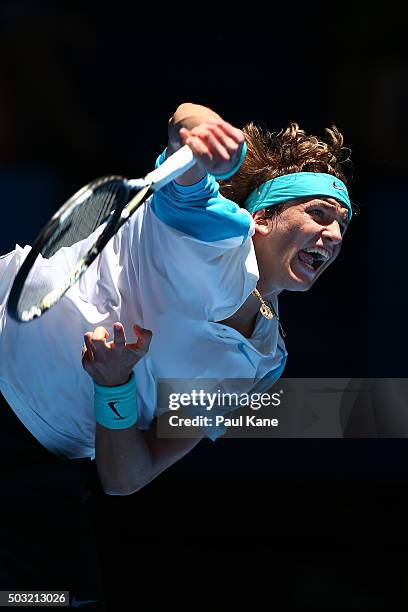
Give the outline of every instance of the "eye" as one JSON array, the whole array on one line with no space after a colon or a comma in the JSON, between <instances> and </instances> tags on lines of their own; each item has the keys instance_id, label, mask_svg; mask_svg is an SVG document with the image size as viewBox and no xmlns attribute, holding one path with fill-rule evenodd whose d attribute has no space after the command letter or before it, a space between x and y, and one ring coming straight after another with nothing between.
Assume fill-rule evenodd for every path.
<instances>
[{"instance_id":1,"label":"eye","mask_svg":"<svg viewBox=\"0 0 408 612\"><path fill-rule=\"evenodd\" d=\"M314 209L309 209L309 213L317 215L319 218L323 218L324 216L324 211L320 209L312 208Z\"/></svg>"}]
</instances>

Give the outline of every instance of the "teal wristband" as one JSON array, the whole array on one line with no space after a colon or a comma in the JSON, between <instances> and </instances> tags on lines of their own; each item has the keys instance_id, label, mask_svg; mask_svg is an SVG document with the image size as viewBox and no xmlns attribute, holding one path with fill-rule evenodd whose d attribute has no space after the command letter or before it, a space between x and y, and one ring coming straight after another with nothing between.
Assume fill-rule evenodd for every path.
<instances>
[{"instance_id":1,"label":"teal wristband","mask_svg":"<svg viewBox=\"0 0 408 612\"><path fill-rule=\"evenodd\" d=\"M131 376L127 384L111 387L98 385L94 381L94 404L96 421L100 424L109 429L122 429L129 428L137 422L138 418L138 413L136 397L136 380L133 370Z\"/></svg>"},{"instance_id":2,"label":"teal wristband","mask_svg":"<svg viewBox=\"0 0 408 612\"><path fill-rule=\"evenodd\" d=\"M242 164L245 158L247 151L247 145L245 141L244 141L241 153L241 155L237 163L229 172L222 174L212 174L215 178L221 180L229 178L235 174L238 171Z\"/></svg>"}]
</instances>

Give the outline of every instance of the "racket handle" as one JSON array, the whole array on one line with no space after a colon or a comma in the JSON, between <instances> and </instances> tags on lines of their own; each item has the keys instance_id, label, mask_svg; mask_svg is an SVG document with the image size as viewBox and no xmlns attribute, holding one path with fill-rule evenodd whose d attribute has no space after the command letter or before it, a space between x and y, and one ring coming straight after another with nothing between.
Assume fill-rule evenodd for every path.
<instances>
[{"instance_id":1,"label":"racket handle","mask_svg":"<svg viewBox=\"0 0 408 612\"><path fill-rule=\"evenodd\" d=\"M151 183L151 188L154 192L162 188L162 187L182 174L192 167L196 162L192 152L188 145L184 145L184 146L168 158L157 168L153 171L147 174L144 179L147 183Z\"/></svg>"}]
</instances>

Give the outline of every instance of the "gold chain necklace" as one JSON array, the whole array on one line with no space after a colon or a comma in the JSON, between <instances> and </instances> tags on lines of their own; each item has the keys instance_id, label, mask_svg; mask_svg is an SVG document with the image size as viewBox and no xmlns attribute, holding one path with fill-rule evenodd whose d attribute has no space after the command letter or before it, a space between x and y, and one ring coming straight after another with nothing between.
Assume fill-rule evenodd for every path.
<instances>
[{"instance_id":1,"label":"gold chain necklace","mask_svg":"<svg viewBox=\"0 0 408 612\"><path fill-rule=\"evenodd\" d=\"M282 337L286 337L286 333L285 333L281 324L279 318L276 313L271 302L266 302L261 295L259 291L255 288L252 293L261 303L259 310L260 312L266 319L271 320L274 316L277 319L281 333Z\"/></svg>"}]
</instances>

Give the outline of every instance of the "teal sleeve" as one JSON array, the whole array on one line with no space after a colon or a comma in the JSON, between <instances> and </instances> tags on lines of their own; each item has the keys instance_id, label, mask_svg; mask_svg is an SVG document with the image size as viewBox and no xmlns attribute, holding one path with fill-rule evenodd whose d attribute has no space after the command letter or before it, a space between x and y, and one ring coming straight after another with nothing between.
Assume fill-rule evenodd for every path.
<instances>
[{"instance_id":1,"label":"teal sleeve","mask_svg":"<svg viewBox=\"0 0 408 612\"><path fill-rule=\"evenodd\" d=\"M152 202L152 209L156 216L167 225L204 242L215 242L221 240L240 237L243 243L247 238L252 225L251 217L245 209L241 208L234 202L221 195L219 191L219 184L212 175L207 174L198 182L192 185L184 186L173 181L154 194ZM166 153L164 150L156 162L156 166L160 165L165 159Z\"/></svg>"}]
</instances>

